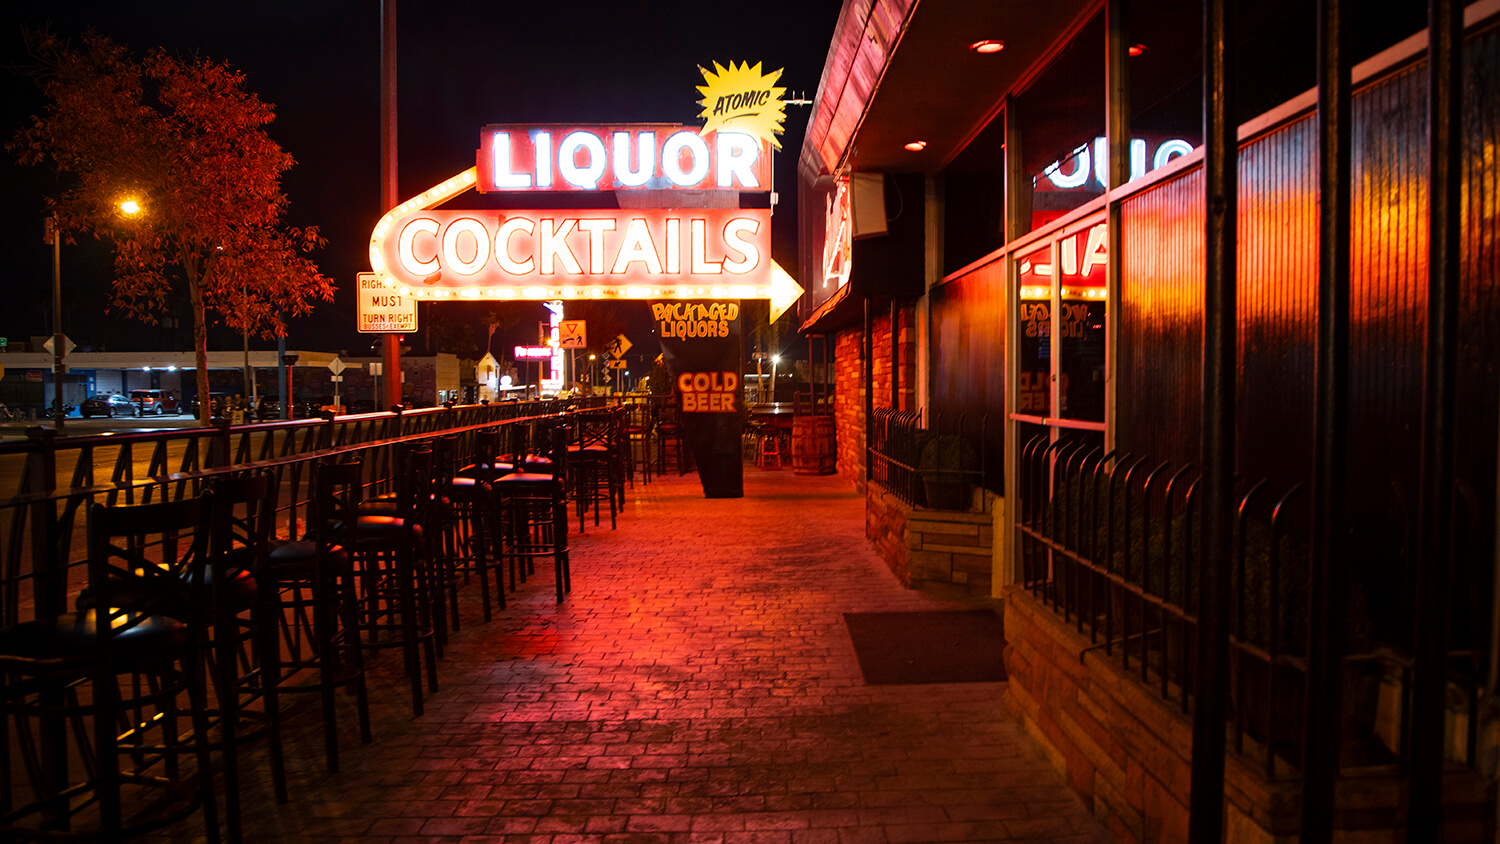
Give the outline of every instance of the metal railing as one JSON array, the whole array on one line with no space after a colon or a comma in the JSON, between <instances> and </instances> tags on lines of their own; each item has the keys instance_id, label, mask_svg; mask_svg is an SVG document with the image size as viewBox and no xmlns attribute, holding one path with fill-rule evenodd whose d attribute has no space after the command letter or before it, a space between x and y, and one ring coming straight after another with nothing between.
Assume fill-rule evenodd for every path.
<instances>
[{"instance_id":1,"label":"metal railing","mask_svg":"<svg viewBox=\"0 0 1500 844\"><path fill-rule=\"evenodd\" d=\"M976 460L973 466L943 472L950 478L957 478L968 485L983 485L992 459L988 446L990 438L985 435L989 428L990 416L984 415L976 426L964 413L949 417L934 413L931 427L923 427L923 411L901 411L886 407L877 407L870 422L869 475L871 482L878 483L904 504L915 506L930 506L924 484L923 450L938 436L953 435L965 442Z\"/></svg>"},{"instance_id":2,"label":"metal railing","mask_svg":"<svg viewBox=\"0 0 1500 844\"><path fill-rule=\"evenodd\" d=\"M83 516L91 502L124 505L197 496L213 478L251 470L272 471L279 489L278 523L287 535L294 535L305 512L313 462L357 453L366 462L365 483L375 493L394 488L395 449L403 444L444 436L458 437L458 454L470 454L477 432L505 425L526 424L575 409L605 404L603 399L575 399L454 406L327 418L153 432L58 438L52 428L32 428L27 441L0 443L0 570L0 627L66 612L71 599L81 586L76 575L84 565Z\"/></svg>"},{"instance_id":3,"label":"metal railing","mask_svg":"<svg viewBox=\"0 0 1500 844\"><path fill-rule=\"evenodd\" d=\"M1090 638L1084 654L1098 653L1116 662L1167 703L1190 713L1197 690L1194 675L1198 609L1195 576L1201 570L1199 472L1193 465L1174 466L1139 455L1105 451L1096 438L1046 432L1025 443L1020 456L1019 532L1021 582L1032 595ZM1258 762L1268 778L1300 776L1307 669L1309 500L1302 484L1274 490L1266 480L1239 481L1233 525L1230 725L1234 751ZM1347 718L1360 742L1346 742L1344 765L1405 764L1408 746L1411 668L1410 657L1387 648L1371 648L1345 658L1346 685L1388 689L1387 693L1349 701ZM1466 699L1462 761L1476 763L1479 687L1475 651L1452 651L1452 688Z\"/></svg>"}]
</instances>

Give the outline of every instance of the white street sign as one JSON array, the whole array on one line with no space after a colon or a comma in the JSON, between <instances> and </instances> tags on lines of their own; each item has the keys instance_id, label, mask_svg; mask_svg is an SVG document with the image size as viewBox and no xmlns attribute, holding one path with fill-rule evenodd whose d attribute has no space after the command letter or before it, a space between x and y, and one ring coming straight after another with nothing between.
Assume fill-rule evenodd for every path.
<instances>
[{"instance_id":1,"label":"white street sign","mask_svg":"<svg viewBox=\"0 0 1500 844\"><path fill-rule=\"evenodd\" d=\"M326 367L336 376L343 372L348 367L339 357L335 356Z\"/></svg>"},{"instance_id":2,"label":"white street sign","mask_svg":"<svg viewBox=\"0 0 1500 844\"><path fill-rule=\"evenodd\" d=\"M395 286L387 286L375 272L357 273L357 330L362 333L409 333L417 331L417 301L410 296L402 295Z\"/></svg>"},{"instance_id":3,"label":"white street sign","mask_svg":"<svg viewBox=\"0 0 1500 844\"><path fill-rule=\"evenodd\" d=\"M334 375L330 377L332 382L341 382L344 380L344 376L340 375Z\"/></svg>"}]
</instances>

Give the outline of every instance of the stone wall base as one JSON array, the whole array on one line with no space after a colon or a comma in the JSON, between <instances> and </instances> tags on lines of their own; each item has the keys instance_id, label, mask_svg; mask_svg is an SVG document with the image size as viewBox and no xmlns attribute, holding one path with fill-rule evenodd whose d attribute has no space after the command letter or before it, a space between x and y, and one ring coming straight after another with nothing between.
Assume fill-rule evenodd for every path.
<instances>
[{"instance_id":1,"label":"stone wall base","mask_svg":"<svg viewBox=\"0 0 1500 844\"><path fill-rule=\"evenodd\" d=\"M912 588L940 588L946 591L955 590L963 594L987 597L991 596L993 564L993 516L988 513L937 510L907 505L876 484L869 484L866 491L867 537L901 583Z\"/></svg>"},{"instance_id":2,"label":"stone wall base","mask_svg":"<svg viewBox=\"0 0 1500 844\"><path fill-rule=\"evenodd\" d=\"M1089 650L1090 640L1019 586L1004 588L1007 683L1005 705L1042 744L1053 765L1121 843L1187 841L1192 725L1176 703L1169 704L1101 652ZM1262 768L1231 752L1226 765L1226 843L1295 844L1300 824L1300 784L1295 778L1266 780ZM1405 841L1402 780L1391 766L1346 771L1337 785L1335 826L1340 840L1376 843ZM1453 766L1444 779L1444 841L1493 841L1494 784L1473 770Z\"/></svg>"}]
</instances>

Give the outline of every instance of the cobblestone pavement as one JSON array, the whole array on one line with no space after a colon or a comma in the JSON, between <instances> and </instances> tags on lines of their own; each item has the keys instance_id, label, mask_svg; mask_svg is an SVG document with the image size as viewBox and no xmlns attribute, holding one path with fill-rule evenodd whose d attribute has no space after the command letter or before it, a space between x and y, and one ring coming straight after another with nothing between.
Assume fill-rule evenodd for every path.
<instances>
[{"instance_id":1,"label":"cobblestone pavement","mask_svg":"<svg viewBox=\"0 0 1500 844\"><path fill-rule=\"evenodd\" d=\"M866 687L842 621L843 612L943 609L961 604L901 588L864 539L864 504L844 480L747 468L744 499L704 500L695 475L635 485L617 531L603 527L573 538L573 592L562 606L555 603L550 572L539 572L491 623L480 623L477 600L464 606L463 625L440 664L441 689L419 719L411 719L397 653L382 655L371 676L376 742L360 746L351 702L341 699L343 772L329 777L323 767L318 711L309 699L291 713L287 752L293 800L280 806L271 799L262 746L251 746L245 765L246 840L520 842L555 844L884 844L951 841L1105 842L1108 837L1000 705L1003 683ZM201 815L170 830L171 840L201 839Z\"/></svg>"}]
</instances>

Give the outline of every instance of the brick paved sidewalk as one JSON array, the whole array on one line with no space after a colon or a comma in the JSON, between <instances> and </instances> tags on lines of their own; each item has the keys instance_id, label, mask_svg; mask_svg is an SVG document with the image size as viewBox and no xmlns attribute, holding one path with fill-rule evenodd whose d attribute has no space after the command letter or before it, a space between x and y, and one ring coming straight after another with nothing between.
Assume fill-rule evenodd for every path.
<instances>
[{"instance_id":1,"label":"brick paved sidewalk","mask_svg":"<svg viewBox=\"0 0 1500 844\"><path fill-rule=\"evenodd\" d=\"M397 655L383 656L371 677L376 742L359 746L351 705L342 704L344 771L331 778L324 773L316 707L295 711L287 749L293 800L283 807L271 801L263 747L253 747L246 763L246 840L522 842L624 844L832 844L1006 840L1101 842L1109 840L1027 737L1000 711L1000 683L865 687L841 617L844 612L943 609L955 604L901 588L863 539L863 504L842 479L747 469L744 500L704 500L695 475L635 486L617 531L593 528L573 541L573 591L566 604L555 606L550 572L538 572L494 621L483 625L473 603L439 668L442 687L420 720L410 719ZM178 841L201 836L201 818L171 830Z\"/></svg>"}]
</instances>

